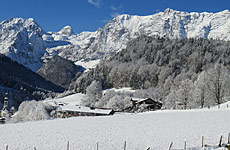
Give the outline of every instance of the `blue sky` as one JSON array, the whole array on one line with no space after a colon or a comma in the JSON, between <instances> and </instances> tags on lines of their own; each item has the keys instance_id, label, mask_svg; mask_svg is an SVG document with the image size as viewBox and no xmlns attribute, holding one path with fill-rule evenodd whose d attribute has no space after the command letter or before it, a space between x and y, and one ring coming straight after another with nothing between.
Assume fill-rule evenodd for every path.
<instances>
[{"instance_id":1,"label":"blue sky","mask_svg":"<svg viewBox=\"0 0 230 150\"><path fill-rule=\"evenodd\" d=\"M75 33L79 33L83 31L96 31L100 27L102 28L106 23L114 17L120 14L142 15L149 15L154 14L160 11L164 11L167 7L176 10L191 12L218 12L223 10L230 9L230 0L175 0L2 0L0 7L0 21L2 21L14 17L30 18L31 17L35 19L41 26L45 31L58 31L67 25L70 25L73 29Z\"/></svg>"}]
</instances>

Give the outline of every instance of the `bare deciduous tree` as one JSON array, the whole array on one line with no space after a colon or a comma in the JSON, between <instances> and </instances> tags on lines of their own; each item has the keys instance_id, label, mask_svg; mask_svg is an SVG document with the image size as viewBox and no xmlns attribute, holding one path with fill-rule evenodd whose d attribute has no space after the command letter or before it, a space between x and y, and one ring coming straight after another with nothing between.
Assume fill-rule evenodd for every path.
<instances>
[{"instance_id":1,"label":"bare deciduous tree","mask_svg":"<svg viewBox=\"0 0 230 150\"><path fill-rule=\"evenodd\" d=\"M211 97L213 97L214 102L219 105L220 104L224 102L223 98L226 96L229 89L229 74L226 68L221 64L216 64L214 68L209 70L208 73L208 83L207 85L208 91Z\"/></svg>"},{"instance_id":2,"label":"bare deciduous tree","mask_svg":"<svg viewBox=\"0 0 230 150\"><path fill-rule=\"evenodd\" d=\"M203 71L198 77L196 81L194 83L194 89L193 96L195 100L195 103L202 108L206 105L204 104L208 102L206 101L208 96L206 95L208 94L207 91L207 75L206 71Z\"/></svg>"},{"instance_id":3,"label":"bare deciduous tree","mask_svg":"<svg viewBox=\"0 0 230 150\"><path fill-rule=\"evenodd\" d=\"M191 100L192 102L192 92L193 84L191 80L187 79L183 80L179 86L179 88L177 92L176 91L178 98L178 99L182 104L183 102L184 108L185 109L187 109L188 104Z\"/></svg>"}]
</instances>

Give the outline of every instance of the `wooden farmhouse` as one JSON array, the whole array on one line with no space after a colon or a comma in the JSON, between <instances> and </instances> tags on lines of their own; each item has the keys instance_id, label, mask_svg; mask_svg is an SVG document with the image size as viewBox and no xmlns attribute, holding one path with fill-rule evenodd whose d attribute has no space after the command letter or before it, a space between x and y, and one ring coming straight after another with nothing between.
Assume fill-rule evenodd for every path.
<instances>
[{"instance_id":1,"label":"wooden farmhouse","mask_svg":"<svg viewBox=\"0 0 230 150\"><path fill-rule=\"evenodd\" d=\"M131 100L133 107L139 107L143 105L145 105L146 109L149 110L157 110L161 109L162 105L162 102L154 100L150 98L143 98L145 99L141 98L132 98Z\"/></svg>"},{"instance_id":2,"label":"wooden farmhouse","mask_svg":"<svg viewBox=\"0 0 230 150\"><path fill-rule=\"evenodd\" d=\"M102 116L113 115L114 113L115 112L111 109L101 109L92 107L88 107L73 105L62 105L64 106L59 106L59 108L57 110L57 117L60 118L72 117L81 116Z\"/></svg>"}]
</instances>

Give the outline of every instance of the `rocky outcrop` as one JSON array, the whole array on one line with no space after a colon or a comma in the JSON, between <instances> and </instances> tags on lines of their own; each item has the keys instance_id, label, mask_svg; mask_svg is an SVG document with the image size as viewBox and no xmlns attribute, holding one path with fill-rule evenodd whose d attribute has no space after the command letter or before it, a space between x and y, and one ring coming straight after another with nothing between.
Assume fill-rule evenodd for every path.
<instances>
[{"instance_id":1,"label":"rocky outcrop","mask_svg":"<svg viewBox=\"0 0 230 150\"><path fill-rule=\"evenodd\" d=\"M74 63L66 59L59 56L54 56L37 71L37 73L41 75L41 76L55 84L64 88L67 89L72 80L75 79L81 75L84 70L84 68L80 66L75 65Z\"/></svg>"}]
</instances>

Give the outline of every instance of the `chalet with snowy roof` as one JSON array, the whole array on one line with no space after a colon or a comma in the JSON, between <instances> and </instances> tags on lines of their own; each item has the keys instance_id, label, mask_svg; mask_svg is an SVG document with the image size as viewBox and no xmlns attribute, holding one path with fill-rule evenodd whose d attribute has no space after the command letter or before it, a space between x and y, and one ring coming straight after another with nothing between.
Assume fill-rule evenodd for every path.
<instances>
[{"instance_id":1,"label":"chalet with snowy roof","mask_svg":"<svg viewBox=\"0 0 230 150\"><path fill-rule=\"evenodd\" d=\"M99 110L99 108L89 107L74 105L62 105L64 106L59 106L57 112L57 116L58 118L62 118L78 116L101 116L112 115L114 114L114 110L112 109L104 109L100 108Z\"/></svg>"},{"instance_id":2,"label":"chalet with snowy roof","mask_svg":"<svg viewBox=\"0 0 230 150\"><path fill-rule=\"evenodd\" d=\"M154 100L150 98L143 98L145 99L141 98L131 98L131 100L133 107L140 107L144 105L147 110L157 110L161 109L162 105L162 102Z\"/></svg>"}]
</instances>

